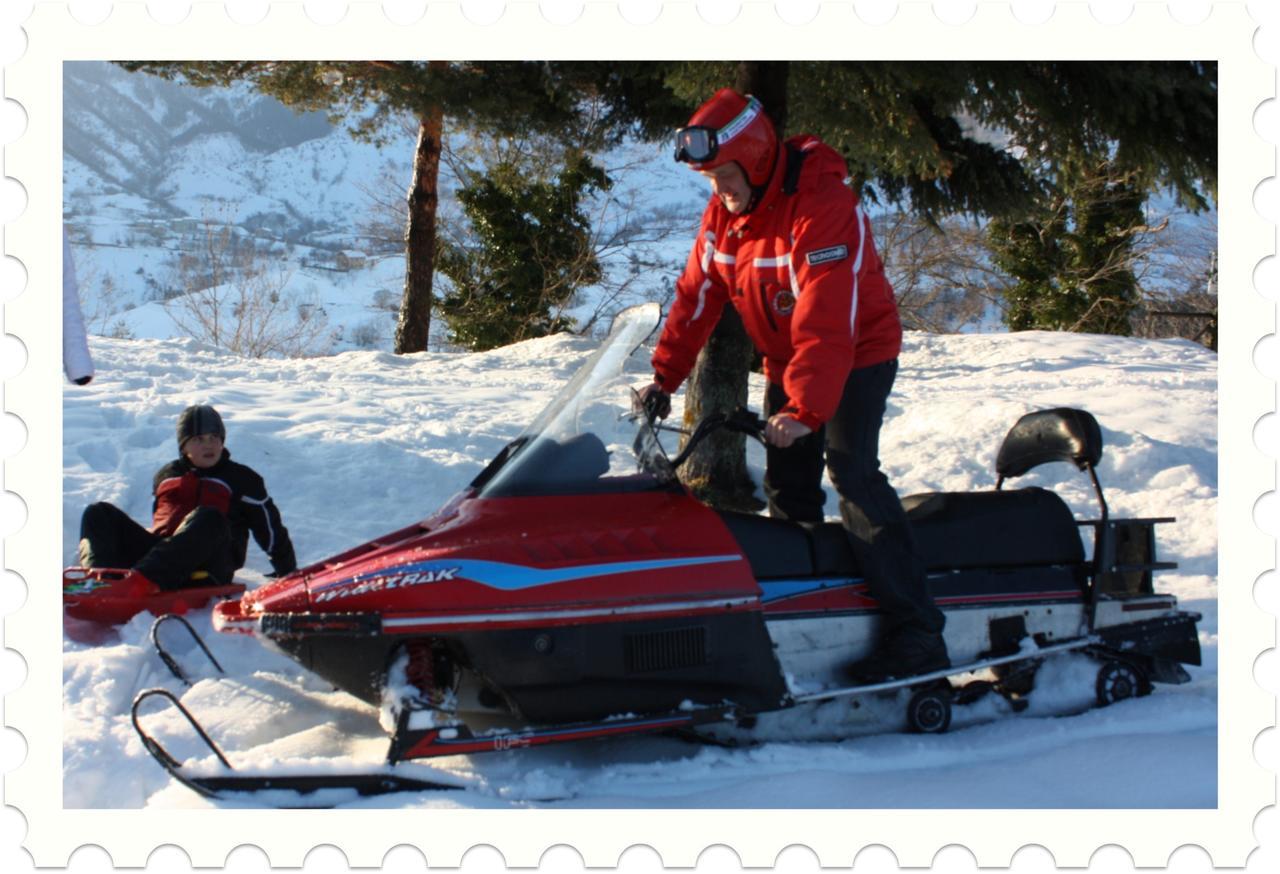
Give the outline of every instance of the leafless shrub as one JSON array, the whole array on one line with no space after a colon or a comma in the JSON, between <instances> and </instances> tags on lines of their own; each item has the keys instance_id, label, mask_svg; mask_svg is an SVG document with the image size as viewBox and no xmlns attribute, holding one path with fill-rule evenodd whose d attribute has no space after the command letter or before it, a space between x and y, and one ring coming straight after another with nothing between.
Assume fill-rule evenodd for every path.
<instances>
[{"instance_id":1,"label":"leafless shrub","mask_svg":"<svg viewBox=\"0 0 1280 874\"><path fill-rule=\"evenodd\" d=\"M235 209L207 210L195 231L183 239L170 284L179 293L164 305L177 326L193 338L247 357L300 357L327 352L333 341L326 314L312 294L306 297L286 290L292 274L240 232L232 219Z\"/></svg>"},{"instance_id":2,"label":"leafless shrub","mask_svg":"<svg viewBox=\"0 0 1280 874\"><path fill-rule=\"evenodd\" d=\"M97 263L90 257L78 256L74 253L78 291L87 333L121 339L134 339L133 331L120 315L124 309L120 286L113 276L102 271Z\"/></svg>"},{"instance_id":3,"label":"leafless shrub","mask_svg":"<svg viewBox=\"0 0 1280 874\"><path fill-rule=\"evenodd\" d=\"M1142 301L1133 321L1134 336L1158 338L1179 337L1198 342L1217 351L1218 275L1216 220L1173 222L1161 249L1147 254L1141 281Z\"/></svg>"},{"instance_id":4,"label":"leafless shrub","mask_svg":"<svg viewBox=\"0 0 1280 874\"><path fill-rule=\"evenodd\" d=\"M1009 279L993 266L986 246L983 226L975 220L951 217L935 226L908 212L896 211L875 220L875 238L889 280L895 292L904 327L937 333L949 333L977 324L1000 306Z\"/></svg>"}]
</instances>

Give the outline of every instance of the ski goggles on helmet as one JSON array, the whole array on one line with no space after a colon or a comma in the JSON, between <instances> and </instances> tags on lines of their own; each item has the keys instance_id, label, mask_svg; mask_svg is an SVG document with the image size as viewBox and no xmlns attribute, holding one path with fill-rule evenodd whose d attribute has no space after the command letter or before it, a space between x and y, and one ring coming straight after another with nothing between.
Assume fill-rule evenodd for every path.
<instances>
[{"instance_id":1,"label":"ski goggles on helmet","mask_svg":"<svg viewBox=\"0 0 1280 874\"><path fill-rule=\"evenodd\" d=\"M726 144L749 126L762 111L760 102L752 96L742 111L724 126L718 129L702 125L691 125L678 129L675 134L675 152L674 157L677 162L700 164L712 161L718 153L721 146Z\"/></svg>"}]
</instances>

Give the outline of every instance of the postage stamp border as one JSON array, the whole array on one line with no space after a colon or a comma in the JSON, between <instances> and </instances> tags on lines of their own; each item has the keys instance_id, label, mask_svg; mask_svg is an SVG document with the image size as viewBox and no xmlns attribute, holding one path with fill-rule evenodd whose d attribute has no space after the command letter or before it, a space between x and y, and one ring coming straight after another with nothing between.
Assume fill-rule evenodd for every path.
<instances>
[{"instance_id":1,"label":"postage stamp border","mask_svg":"<svg viewBox=\"0 0 1280 874\"><path fill-rule=\"evenodd\" d=\"M334 23L315 24L301 3L275 3L256 24L239 25L218 2L194 3L185 17L165 14L159 24L143 3L117 0L110 14L90 26L75 20L64 3L41 0L23 26L27 48L6 71L5 94L26 112L26 130L5 148L5 173L23 185L26 207L6 228L5 252L25 268L25 290L6 294L6 329L25 346L26 364L5 386L5 410L24 422L27 442L5 462L5 487L25 502L26 524L6 541L6 565L26 584L26 602L5 618L5 645L23 656L27 679L5 698L6 722L26 739L26 759L5 777L5 800L26 818L25 849L39 866L62 866L79 845L101 845L117 866L141 866L160 844L181 845L195 866L220 866L236 845L262 847L274 865L297 866L317 844L335 844L353 866L375 866L400 843L419 847L433 866L456 866L473 845L496 847L509 866L537 866L544 851L561 843L576 848L587 866L613 866L633 844L653 847L667 866L692 866L709 845L731 845L744 866L770 866L787 846L807 845L823 866L848 866L866 845L887 846L902 867L929 866L940 849L953 844L969 848L980 866L1007 866L1020 846L1039 845L1050 851L1059 866L1086 866L1099 846L1122 845L1138 866L1162 866L1180 846L1199 845L1220 865L1243 865L1255 846L1254 817L1275 799L1275 775L1254 760L1254 740L1275 721L1275 697L1254 680L1254 661L1274 643L1275 621L1254 602L1254 582L1275 565L1274 542L1253 522L1254 503L1274 486L1275 462L1254 444L1254 424L1274 409L1274 384L1254 363L1255 348L1275 327L1275 304L1254 289L1254 270L1275 251L1274 227L1254 208L1255 188L1275 174L1275 149L1253 129L1256 108L1275 95L1275 72L1254 50L1255 24L1242 2L1216 2L1198 24L1183 24L1161 3L1137 2L1123 22L1100 24L1086 3L1060 2L1044 24L1023 24L1005 3L979 3L963 24L945 24L927 2L903 2L885 23L865 24L849 1L804 3L813 13L781 15L772 2L743 2L736 13L707 22L694 2L664 2L651 20L633 10L632 25L613 2L558 3L552 22L536 2L508 2L493 23L475 24L459 2L425 2L421 16L389 19L379 2L351 2ZM431 810L269 811L67 810L61 800L60 690L59 601L47 580L61 565L60 296L49 293L59 276L61 185L61 63L74 60L259 57L525 57L588 59L726 57L857 59L906 59L1066 57L1083 60L1194 58L1217 60L1220 79L1220 387L1220 556L1219 807L1203 810L896 811L719 810Z\"/></svg>"}]
</instances>

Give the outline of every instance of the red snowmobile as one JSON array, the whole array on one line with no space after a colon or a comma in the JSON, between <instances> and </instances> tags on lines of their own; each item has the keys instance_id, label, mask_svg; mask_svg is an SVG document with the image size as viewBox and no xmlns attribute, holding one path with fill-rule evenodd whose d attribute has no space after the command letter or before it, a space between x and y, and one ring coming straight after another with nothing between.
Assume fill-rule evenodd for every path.
<instances>
[{"instance_id":1,"label":"red snowmobile","mask_svg":"<svg viewBox=\"0 0 1280 874\"><path fill-rule=\"evenodd\" d=\"M1152 572L1175 566L1156 560L1154 525L1171 519L1110 519L1095 470L1103 448L1098 424L1084 411L1060 409L1030 413L1013 426L999 452L995 488L985 492L921 494L905 498L935 601L947 616L945 636L953 667L932 674L849 688L843 668L871 653L881 619L840 524L805 525L709 508L695 499L674 475L689 450L716 426L758 432L759 420L743 412L700 423L680 456L668 458L658 437L664 427L646 415L630 415L630 387L644 378L627 360L658 322L656 305L622 313L608 339L527 431L513 441L464 490L430 518L329 558L214 608L217 630L263 637L311 671L372 704L391 707L395 720L388 761L502 750L629 733L726 727L747 731L765 714L850 697L909 691L904 722L915 732L944 731L954 705L995 693L1019 709L1043 660L1072 650L1096 660L1098 703L1149 693L1152 683L1186 683L1184 664L1200 664L1196 614L1178 610L1176 598L1153 590ZM1047 462L1071 462L1091 476L1102 509L1099 519L1078 522L1062 498L1042 488L1002 489L1003 481ZM139 726L148 748L174 775L201 792L334 785L332 778L191 777ZM397 780L388 772L345 783L370 792L442 786ZM1087 556L1081 530L1093 544Z\"/></svg>"}]
</instances>

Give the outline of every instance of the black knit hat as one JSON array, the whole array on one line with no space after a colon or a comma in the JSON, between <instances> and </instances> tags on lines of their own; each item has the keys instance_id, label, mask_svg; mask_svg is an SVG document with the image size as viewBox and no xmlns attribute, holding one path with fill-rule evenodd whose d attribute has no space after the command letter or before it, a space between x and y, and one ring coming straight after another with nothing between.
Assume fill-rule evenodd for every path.
<instances>
[{"instance_id":1,"label":"black knit hat","mask_svg":"<svg viewBox=\"0 0 1280 874\"><path fill-rule=\"evenodd\" d=\"M220 416L216 409L208 405L192 405L183 410L178 419L177 426L177 438L180 451L187 440L193 437L208 434L214 434L225 442L226 433L224 425Z\"/></svg>"}]
</instances>

